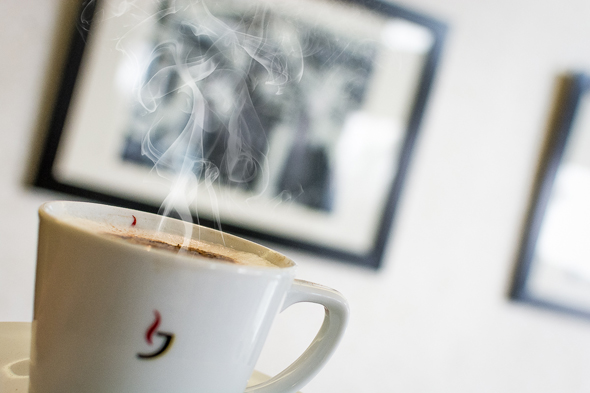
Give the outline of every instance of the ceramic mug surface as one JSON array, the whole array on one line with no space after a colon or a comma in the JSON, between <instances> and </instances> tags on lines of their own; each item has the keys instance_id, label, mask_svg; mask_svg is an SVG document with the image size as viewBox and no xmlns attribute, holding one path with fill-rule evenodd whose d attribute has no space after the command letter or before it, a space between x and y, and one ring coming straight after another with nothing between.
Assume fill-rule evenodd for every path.
<instances>
[{"instance_id":1,"label":"ceramic mug surface","mask_svg":"<svg viewBox=\"0 0 590 393\"><path fill-rule=\"evenodd\" d=\"M41 206L30 373L30 392L125 392L280 393L295 392L315 376L331 355L343 334L348 316L346 300L336 291L316 284L295 280L295 264L282 254L243 239L199 226L139 211L81 202L51 202ZM326 309L326 316L317 337L303 355L283 372L267 382L245 389L274 318L280 311L297 302L321 303ZM186 235L211 247L206 254L163 249L145 243L137 244L125 239L157 234L181 249ZM220 246L237 260L250 253L271 263L272 267L243 265L211 258L211 251Z\"/></svg>"}]
</instances>

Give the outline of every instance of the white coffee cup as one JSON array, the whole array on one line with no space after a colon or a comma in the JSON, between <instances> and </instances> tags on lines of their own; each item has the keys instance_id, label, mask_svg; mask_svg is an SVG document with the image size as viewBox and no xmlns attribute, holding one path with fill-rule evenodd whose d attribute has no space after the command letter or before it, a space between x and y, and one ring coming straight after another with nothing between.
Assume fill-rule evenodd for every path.
<instances>
[{"instance_id":1,"label":"white coffee cup","mask_svg":"<svg viewBox=\"0 0 590 393\"><path fill-rule=\"evenodd\" d=\"M285 256L252 242L207 228L191 224L193 238L258 255L280 267L255 267L214 261L204 256L194 256L131 243L122 239L100 233L96 226L83 223L95 223L100 227L112 226L117 231L159 231L173 235L185 234L187 223L143 212L97 204L78 202L51 202L41 206L30 372L30 393L51 392L113 392L269 393L295 392L312 379L332 355L344 331L348 316L347 301L335 290L294 279L296 265ZM312 344L291 366L265 383L245 389L274 318L281 311L297 302L320 303L326 310L324 322Z\"/></svg>"}]
</instances>

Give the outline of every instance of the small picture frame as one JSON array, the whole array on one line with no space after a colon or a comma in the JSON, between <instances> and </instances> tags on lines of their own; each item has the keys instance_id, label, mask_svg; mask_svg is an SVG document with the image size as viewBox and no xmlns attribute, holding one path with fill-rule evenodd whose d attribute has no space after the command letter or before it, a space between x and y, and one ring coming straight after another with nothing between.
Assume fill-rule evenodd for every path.
<instances>
[{"instance_id":1,"label":"small picture frame","mask_svg":"<svg viewBox=\"0 0 590 393\"><path fill-rule=\"evenodd\" d=\"M373 268L379 268L442 48L446 25L436 20L380 0L347 1L309 0L136 1L100 0L83 3L35 185L111 204L168 214L254 239L285 245Z\"/></svg>"},{"instance_id":2,"label":"small picture frame","mask_svg":"<svg viewBox=\"0 0 590 393\"><path fill-rule=\"evenodd\" d=\"M559 76L553 112L551 117L545 146L540 163L518 257L518 262L510 294L512 299L556 311L586 318L590 317L590 233L590 77L584 73L569 73Z\"/></svg>"}]
</instances>

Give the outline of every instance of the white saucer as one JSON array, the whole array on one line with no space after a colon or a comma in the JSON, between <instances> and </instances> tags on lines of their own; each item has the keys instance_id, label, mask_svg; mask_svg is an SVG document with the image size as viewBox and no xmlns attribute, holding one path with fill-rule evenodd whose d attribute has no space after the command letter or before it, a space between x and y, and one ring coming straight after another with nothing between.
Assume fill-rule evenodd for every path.
<instances>
[{"instance_id":1,"label":"white saucer","mask_svg":"<svg viewBox=\"0 0 590 393\"><path fill-rule=\"evenodd\" d=\"M24 393L28 392L30 344L31 340L31 323L23 322L0 322L0 393ZM268 376L255 370L247 386L249 386L260 383L268 379Z\"/></svg>"}]
</instances>

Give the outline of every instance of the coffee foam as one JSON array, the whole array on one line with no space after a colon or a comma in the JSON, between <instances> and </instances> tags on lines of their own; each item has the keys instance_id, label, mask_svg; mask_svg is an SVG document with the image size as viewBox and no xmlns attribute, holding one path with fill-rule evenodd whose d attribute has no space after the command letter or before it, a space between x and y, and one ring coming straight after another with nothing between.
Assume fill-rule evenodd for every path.
<instances>
[{"instance_id":1,"label":"coffee foam","mask_svg":"<svg viewBox=\"0 0 590 393\"><path fill-rule=\"evenodd\" d=\"M123 240L133 244L150 248L155 248L196 257L202 257L219 262L248 266L279 268L274 264L262 257L253 253L238 250L223 245L196 239L191 239L188 242L183 235L170 233L142 228L138 225L132 225L130 220L129 225L124 227L111 222L99 222L88 219L74 217L67 219L70 223L83 229L103 235Z\"/></svg>"}]
</instances>

